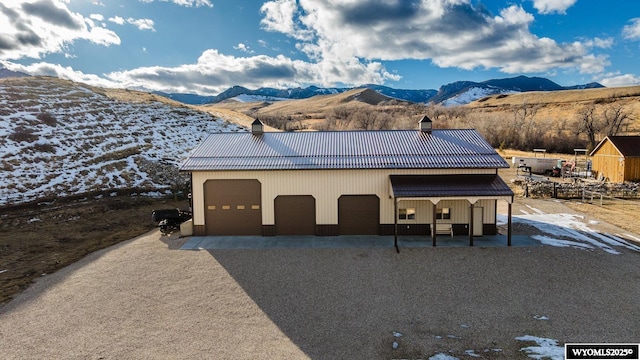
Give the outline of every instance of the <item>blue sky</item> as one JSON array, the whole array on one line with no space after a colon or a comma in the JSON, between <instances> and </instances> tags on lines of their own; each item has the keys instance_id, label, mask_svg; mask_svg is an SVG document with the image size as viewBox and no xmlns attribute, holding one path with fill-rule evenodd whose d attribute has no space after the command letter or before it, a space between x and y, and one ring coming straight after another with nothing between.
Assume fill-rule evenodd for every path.
<instances>
[{"instance_id":1,"label":"blue sky","mask_svg":"<svg viewBox=\"0 0 640 360\"><path fill-rule=\"evenodd\" d=\"M640 85L640 1L628 0L335 0L277 0L271 1L190 0L1 0L0 5L0 66L35 75L50 75L99 86L213 95L238 84L253 89L261 87L349 87L372 83L406 89L437 89L442 85L461 80L481 81L521 75L545 77L566 86L597 81L606 86Z\"/></svg>"}]
</instances>

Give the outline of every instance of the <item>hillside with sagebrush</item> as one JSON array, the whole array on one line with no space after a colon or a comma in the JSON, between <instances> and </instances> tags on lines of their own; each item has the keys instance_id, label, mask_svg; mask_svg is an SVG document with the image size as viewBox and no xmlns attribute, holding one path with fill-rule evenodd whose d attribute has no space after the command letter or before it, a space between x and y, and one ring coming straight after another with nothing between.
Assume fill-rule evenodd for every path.
<instances>
[{"instance_id":1,"label":"hillside with sagebrush","mask_svg":"<svg viewBox=\"0 0 640 360\"><path fill-rule=\"evenodd\" d=\"M246 131L244 127L152 94L123 90L107 90L49 77L24 77L0 79L0 205L16 204L53 197L127 190L161 192L180 185L185 181L177 174L177 164L210 133L228 131Z\"/></svg>"}]
</instances>

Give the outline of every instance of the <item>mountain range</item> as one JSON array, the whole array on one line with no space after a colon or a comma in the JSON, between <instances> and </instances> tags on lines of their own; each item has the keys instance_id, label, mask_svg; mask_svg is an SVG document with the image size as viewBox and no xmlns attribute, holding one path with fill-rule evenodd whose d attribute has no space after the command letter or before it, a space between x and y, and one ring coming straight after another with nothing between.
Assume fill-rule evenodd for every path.
<instances>
[{"instance_id":1,"label":"mountain range","mask_svg":"<svg viewBox=\"0 0 640 360\"><path fill-rule=\"evenodd\" d=\"M551 91L596 88L601 88L605 86L595 82L574 86L562 86L546 78L536 77L518 76L513 78L493 79L481 82L467 81L459 81L441 86L438 90L430 89L415 90L405 89L397 89L385 86L369 84L361 86L375 91L390 98L417 103L430 103L446 105L463 105L490 95L537 91ZM338 94L355 88L322 88L314 86L303 88L278 89L272 88L261 88L254 90L248 89L241 86L234 86L215 96L204 96L189 94L154 92L154 93L186 104L199 105L217 103L229 100L252 102L250 101L276 101L292 99L303 99L318 95Z\"/></svg>"},{"instance_id":2,"label":"mountain range","mask_svg":"<svg viewBox=\"0 0 640 360\"><path fill-rule=\"evenodd\" d=\"M0 68L0 78L4 78L21 77L26 77L31 76L25 73L13 71L10 70L5 68Z\"/></svg>"},{"instance_id":3,"label":"mountain range","mask_svg":"<svg viewBox=\"0 0 640 360\"><path fill-rule=\"evenodd\" d=\"M562 86L546 78L536 77L518 76L513 78L493 79L481 82L467 81L458 81L441 86L438 90L430 89L397 89L380 85L369 84L359 87L373 90L389 98L417 103L430 103L448 106L453 105L463 105L490 95L537 91L551 91L596 88L603 88L604 86L596 82L573 86ZM265 87L253 90L240 86L234 86L214 96L207 96L185 93L168 93L154 90L152 93L189 105L198 105L213 104L231 100L246 102L263 101L277 101L293 99L304 99L319 95L338 94L355 88L323 88L315 86L280 89ZM30 75L0 68L0 78L17 77L25 77Z\"/></svg>"}]
</instances>

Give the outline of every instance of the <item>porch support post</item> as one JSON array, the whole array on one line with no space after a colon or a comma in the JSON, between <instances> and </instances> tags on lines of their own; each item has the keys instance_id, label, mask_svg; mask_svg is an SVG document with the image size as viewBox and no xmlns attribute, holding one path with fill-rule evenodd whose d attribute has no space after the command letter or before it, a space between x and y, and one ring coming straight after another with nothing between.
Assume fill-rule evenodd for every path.
<instances>
[{"instance_id":1,"label":"porch support post","mask_svg":"<svg viewBox=\"0 0 640 360\"><path fill-rule=\"evenodd\" d=\"M394 245L397 252L398 253L399 253L398 242L398 199L394 197Z\"/></svg>"},{"instance_id":2,"label":"porch support post","mask_svg":"<svg viewBox=\"0 0 640 360\"><path fill-rule=\"evenodd\" d=\"M431 230L432 242L432 246L435 247L436 245L436 219L437 221L436 215L437 207L436 203L432 203L432 226Z\"/></svg>"},{"instance_id":3,"label":"porch support post","mask_svg":"<svg viewBox=\"0 0 640 360\"><path fill-rule=\"evenodd\" d=\"M508 225L507 244L509 246L511 246L512 242L512 204L510 201L508 204Z\"/></svg>"},{"instance_id":4,"label":"porch support post","mask_svg":"<svg viewBox=\"0 0 640 360\"><path fill-rule=\"evenodd\" d=\"M469 234L469 244L470 246L474 246L473 240L474 230L474 204L470 202L470 211Z\"/></svg>"}]
</instances>

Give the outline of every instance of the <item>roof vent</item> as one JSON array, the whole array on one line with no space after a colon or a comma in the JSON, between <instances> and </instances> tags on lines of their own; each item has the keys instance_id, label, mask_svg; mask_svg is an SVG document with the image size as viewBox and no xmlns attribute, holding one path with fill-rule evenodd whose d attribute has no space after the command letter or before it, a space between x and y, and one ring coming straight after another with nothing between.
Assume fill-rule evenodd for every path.
<instances>
[{"instance_id":1,"label":"roof vent","mask_svg":"<svg viewBox=\"0 0 640 360\"><path fill-rule=\"evenodd\" d=\"M264 131L264 124L258 119L256 119L251 125L251 131L253 135L262 135Z\"/></svg>"},{"instance_id":2,"label":"roof vent","mask_svg":"<svg viewBox=\"0 0 640 360\"><path fill-rule=\"evenodd\" d=\"M430 133L432 132L432 120L428 118L425 114L419 122L420 130L421 132Z\"/></svg>"}]
</instances>

